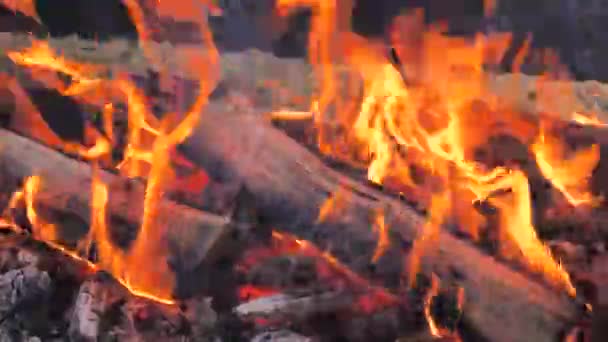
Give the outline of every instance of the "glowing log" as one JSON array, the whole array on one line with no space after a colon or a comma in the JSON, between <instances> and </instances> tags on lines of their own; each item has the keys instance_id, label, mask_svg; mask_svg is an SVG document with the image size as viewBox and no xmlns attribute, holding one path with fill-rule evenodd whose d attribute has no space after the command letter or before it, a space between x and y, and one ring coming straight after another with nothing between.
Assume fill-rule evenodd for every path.
<instances>
[{"instance_id":1,"label":"glowing log","mask_svg":"<svg viewBox=\"0 0 608 342\"><path fill-rule=\"evenodd\" d=\"M3 207L7 206L11 193L19 189L24 179L33 175L39 176L41 184L34 197L34 206L43 220L57 226L57 232L47 232L58 239L53 242L65 245L83 239L91 220L91 166L68 157L47 147L5 130L0 130L0 189ZM168 250L167 261L173 269L185 272L191 271L203 261L212 263L216 259L238 250L232 243L238 241L234 234L234 230L244 228L244 224L232 223L230 218L204 212L167 200L161 200L156 224L165 232L165 240ZM141 224L143 209L144 186L140 182L123 178L107 172L99 172L101 181L108 185L110 195L107 203L106 212L109 219L110 234L115 241L128 243L137 233L137 229ZM142 265L141 269L158 268L158 265Z\"/></svg>"},{"instance_id":2,"label":"glowing log","mask_svg":"<svg viewBox=\"0 0 608 342\"><path fill-rule=\"evenodd\" d=\"M256 197L259 212L274 224L284 229L300 229L297 233L310 232L305 238L312 238L318 245L329 241L332 246L352 245L351 259L343 261L362 274L369 264L361 263L362 257L370 261L375 248L375 236L368 221L379 208L384 208L386 222L392 232L399 235L403 246L413 240L425 220L422 216L403 203L344 176L326 166L313 154L265 121L263 114L249 115L228 112L221 104L211 104L203 114L202 121L182 147L183 152L194 162L204 167L211 177L221 181L242 180ZM492 341L552 341L579 316L577 305L563 293L541 284L486 255L469 243L458 239L446 232L440 232L437 241L434 256L422 258L423 269L436 271L443 280L452 279L465 288L464 318L474 326L483 336ZM344 190L345 210L333 219L339 228L323 230L323 234L314 234L313 229L320 208L332 194ZM396 273L400 273L400 265L395 265Z\"/></svg>"}]
</instances>

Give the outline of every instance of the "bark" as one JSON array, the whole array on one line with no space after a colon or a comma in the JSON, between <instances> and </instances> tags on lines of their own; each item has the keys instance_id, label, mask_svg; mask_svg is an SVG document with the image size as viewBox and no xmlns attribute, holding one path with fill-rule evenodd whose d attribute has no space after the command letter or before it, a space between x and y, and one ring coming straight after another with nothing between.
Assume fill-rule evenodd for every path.
<instances>
[{"instance_id":1,"label":"bark","mask_svg":"<svg viewBox=\"0 0 608 342\"><path fill-rule=\"evenodd\" d=\"M182 147L183 152L194 162L203 167L215 180L224 181L241 180L256 197L259 211L268 221L284 229L300 230L296 232L319 243L330 240L333 247L350 244L351 255L370 257L373 252L375 237L371 231L369 218L380 208L384 209L388 226L401 239L399 244L405 245L411 242L424 222L424 217L400 201L350 179L327 167L314 155L263 120L261 115L242 115L226 112L221 106L212 104L207 109L200 124ZM440 232L433 258L425 257L422 262L427 270L432 269L445 279L455 274L466 292L465 316L482 335L493 341L552 341L578 317L578 311L574 302L563 294L539 283L486 255L469 243L458 239L446 232ZM326 229L320 234L314 234L314 226L320 206L336 191L343 191L346 211L334 219L340 229ZM357 272L370 265L357 263L360 259L346 255L341 258Z\"/></svg>"}]
</instances>

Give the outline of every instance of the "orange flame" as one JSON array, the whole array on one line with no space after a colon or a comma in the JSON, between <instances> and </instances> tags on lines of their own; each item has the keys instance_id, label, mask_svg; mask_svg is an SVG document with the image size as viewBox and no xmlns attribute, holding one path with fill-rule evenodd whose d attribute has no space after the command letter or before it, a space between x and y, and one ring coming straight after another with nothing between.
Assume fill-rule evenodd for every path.
<instances>
[{"instance_id":1,"label":"orange flame","mask_svg":"<svg viewBox=\"0 0 608 342\"><path fill-rule=\"evenodd\" d=\"M599 159L599 145L595 144L576 153L569 159L565 158L566 151L566 147L564 143L555 137L545 133L541 127L541 131L537 140L531 148L535 155L539 168L546 178L550 180L556 188L562 192L570 204L577 206L583 204L593 204L596 200L590 192L588 179L596 166Z\"/></svg>"},{"instance_id":2,"label":"orange flame","mask_svg":"<svg viewBox=\"0 0 608 342\"><path fill-rule=\"evenodd\" d=\"M390 247L390 242L388 234L388 228L385 221L385 217L384 212L380 210L375 217L375 221L373 226L374 230L378 235L377 244L374 253L372 257L372 262L376 264L379 259L386 251Z\"/></svg>"},{"instance_id":3,"label":"orange flame","mask_svg":"<svg viewBox=\"0 0 608 342\"><path fill-rule=\"evenodd\" d=\"M356 165L362 159L367 161L368 179L381 184L388 179L398 179L405 185L431 194L428 221L415 243L410 262L411 277L418 271L420 254L429 252L440 228L447 218L454 218L475 237L479 228L486 221L473 214L472 200L487 197L496 190L511 190L510 200L492 199L501 211L500 228L504 254L517 255L535 271L543 273L548 280L574 294L568 275L552 258L551 254L538 238L531 222L531 205L526 175L516 169L504 167L489 169L474 159L476 149L486 143L491 136L507 133L528 143L537 130L521 115L502 107L488 85L491 76L484 71L484 64L498 62L498 58L507 47L511 38L508 34L477 35L472 41L445 36L437 29L421 32L418 39L401 35L397 30L391 35L397 53L405 63L404 74L388 61L383 46L356 35L337 24L338 17L349 10L334 1L327 2L296 0L280 0L277 5L280 10L304 6L314 10L310 34L309 59L318 75L322 92L312 102L319 133L319 145L322 152L343 158L342 147L332 141L346 141L352 153L351 159ZM548 152L561 150L541 134L533 146L545 176L575 204L589 199L581 185L597 160L597 149L583 151L569 162ZM339 105L344 102L336 92L338 81L333 63L343 63L358 74L362 82L363 94L358 113ZM346 134L340 139L332 139L322 122L333 121L345 128ZM399 27L407 27L409 31L422 30L421 25L413 23L422 13L400 17ZM585 169L570 176L573 164L583 162ZM424 180L412 172L412 165L422 169ZM488 13L494 6L494 2L486 1ZM408 86L408 81L414 81L416 86ZM325 113L336 113L334 118ZM528 39L524 54L530 45ZM435 177L441 182L431 182ZM523 54L516 59L523 60Z\"/></svg>"},{"instance_id":4,"label":"orange flame","mask_svg":"<svg viewBox=\"0 0 608 342\"><path fill-rule=\"evenodd\" d=\"M109 271L134 294L168 304L172 304L173 278L166 275L170 272L165 260L167 253L164 236L166 227L160 224L158 213L160 202L173 175L170 159L172 149L189 136L193 128L198 122L209 95L219 76L217 65L219 57L206 22L206 16L201 16L201 11L210 5L209 1L188 0L177 2L159 2L158 8L161 15L193 21L198 24L205 46L190 50L182 57L183 72L198 77L200 88L195 102L187 113L169 113L161 120L156 119L149 110L145 96L126 75L120 73L114 81L102 78L104 67L74 62L58 55L46 42L34 41L31 47L22 51L12 51L7 54L12 60L21 65L58 71L73 77L69 87L57 82L49 85L60 91L63 95L80 97L85 101L97 102L100 98L104 100L103 121L105 136L93 130L95 145L89 148L75 144L64 143L61 147L66 151L76 153L92 162L93 171L91 205L91 228L88 237L80 244L86 248L94 241L99 249L99 266ZM105 209L108 198L108 189L98 178L98 162L109 157L113 143L113 106L111 100L116 96L125 96L128 108L128 140L124 160L115 167L130 177L142 177L147 178L141 229L130 250L125 252L113 244L107 226ZM41 223L34 209L33 198L39 186L39 177L31 177L22 194L17 194L15 198L21 196L27 203L28 217L36 229L36 237L51 244L56 239L54 226ZM164 66L149 47L150 28L145 26L145 13L137 1L126 0L125 3L136 26L144 52L155 66L164 71Z\"/></svg>"},{"instance_id":5,"label":"orange flame","mask_svg":"<svg viewBox=\"0 0 608 342\"><path fill-rule=\"evenodd\" d=\"M424 315L429 328L431 335L437 338L441 338L443 335L440 329L435 322L434 318L432 317L431 310L432 303L434 298L438 295L439 291L439 278L434 274L432 274L431 279L431 285L425 296L424 303Z\"/></svg>"}]
</instances>

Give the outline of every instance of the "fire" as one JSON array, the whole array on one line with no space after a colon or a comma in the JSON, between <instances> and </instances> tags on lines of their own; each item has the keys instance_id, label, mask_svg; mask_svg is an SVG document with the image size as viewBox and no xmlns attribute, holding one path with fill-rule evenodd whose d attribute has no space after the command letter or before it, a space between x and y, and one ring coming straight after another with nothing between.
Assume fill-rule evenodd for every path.
<instances>
[{"instance_id":1,"label":"fire","mask_svg":"<svg viewBox=\"0 0 608 342\"><path fill-rule=\"evenodd\" d=\"M171 158L173 149L188 137L196 124L219 75L217 66L219 57L206 22L206 16L199 15L211 4L207 1L188 0L176 2L159 2L158 9L161 15L193 21L198 24L205 46L187 52L183 57L183 72L197 76L200 86L199 93L192 107L185 113L166 113L160 121L150 111L147 100L142 91L123 73L119 73L115 79L104 79L105 67L72 61L56 53L47 42L34 40L31 47L20 51L9 51L8 56L17 64L30 67L32 71L53 70L71 76L73 82L68 86L59 81L49 84L65 96L77 96L80 100L103 105L102 122L104 134L88 126L88 130L95 143L91 148L71 143L64 143L59 146L67 152L75 153L91 162L92 172L90 229L86 239L80 242L79 249L87 250L94 242L99 252L99 260L95 266L108 271L135 295L148 298L166 304L173 304L172 294L174 281L166 261L168 251L165 242L166 227L160 224L158 213L160 202L172 180ZM125 176L146 178L146 187L142 223L136 239L128 251L123 250L114 244L110 236L106 210L109 194L108 187L99 179L100 163L111 165L111 151L114 145L113 122L113 101L125 98L128 109L128 141L123 161L114 166ZM40 176L32 176L27 180L23 190L15 194L12 203L22 199L26 204L28 218L34 229L34 236L79 259L78 253L69 251L57 244L57 228L53 225L42 221L36 213L34 200L40 187ZM155 67L165 70L163 63L157 59L147 45L150 29L145 26L144 13L137 1L124 1L136 25L143 50ZM43 76L39 71L35 76Z\"/></svg>"},{"instance_id":2,"label":"fire","mask_svg":"<svg viewBox=\"0 0 608 342\"><path fill-rule=\"evenodd\" d=\"M25 181L23 189L14 192L7 207L14 210L20 203L24 203L27 218L31 225L33 238L44 241L50 246L73 258L83 262L87 267L93 271L97 270L97 266L88 260L81 258L78 252L70 250L57 243L58 233L56 226L47 222L40 218L35 208L35 199L40 190L41 184L41 176L30 176ZM17 232L22 232L21 227L9 218L7 219L1 219L3 225Z\"/></svg>"},{"instance_id":3,"label":"fire","mask_svg":"<svg viewBox=\"0 0 608 342\"><path fill-rule=\"evenodd\" d=\"M39 176L32 176L26 180L23 192L23 199L26 205L26 214L28 219L32 226L32 231L34 238L46 241L54 242L57 241L57 228L52 224L47 223L40 219L34 207L34 199L40 188L41 181ZM16 197L20 197L19 192Z\"/></svg>"},{"instance_id":4,"label":"fire","mask_svg":"<svg viewBox=\"0 0 608 342\"><path fill-rule=\"evenodd\" d=\"M576 153L570 158L566 158L566 148L565 143L541 129L538 139L532 146L538 164L545 177L551 181L555 187L563 193L570 204L576 206L584 204L592 204L596 200L590 192L588 180L599 159L599 145L595 144Z\"/></svg>"},{"instance_id":5,"label":"fire","mask_svg":"<svg viewBox=\"0 0 608 342\"><path fill-rule=\"evenodd\" d=\"M441 338L443 335L432 316L431 312L431 308L433 300L438 294L439 290L439 281L438 277L434 274L432 274L431 279L431 285L425 296L424 303L424 315L429 328L429 332L436 338Z\"/></svg>"},{"instance_id":6,"label":"fire","mask_svg":"<svg viewBox=\"0 0 608 342\"><path fill-rule=\"evenodd\" d=\"M397 69L386 56L384 43L376 42L358 36L342 25L344 13L349 13L349 4L343 6L331 1L280 0L276 6L283 11L303 6L314 10L310 34L309 58L318 77L320 88L311 105L318 130L318 142L321 152L359 165L363 160L367 165L368 179L379 184L396 179L408 188L430 194L428 222L421 230L410 257L410 278L418 272L420 255L433 251L433 244L440 228L449 220L455 221L474 238L489 222L472 207L475 200L486 199L500 210L499 227L503 255L520 260L571 295L575 292L568 275L537 236L531 220L531 204L527 176L512 163L497 167L488 165L476 160L476 151L494 136L508 134L531 146L543 174L574 205L593 202L584 182L598 161L597 146L577 152L570 158L565 158L564 143L549 136L538 125L502 103L492 92L489 85L493 76L484 70L484 64L498 62L498 58L507 47L511 38L508 34L477 35L471 40L445 36L439 29L423 30L422 25L411 25L422 13L400 16L395 22L410 29L407 37L396 27L391 36L397 54L403 63L403 70ZM336 62L345 65L362 83L363 96L357 111L343 103L351 104L356 100L339 98ZM329 131L327 122L339 125L345 133ZM494 1L486 1L487 15L493 10ZM500 191L511 192L507 195L493 196ZM414 168L422 171L423 177L412 172ZM522 61L525 51L517 59Z\"/></svg>"},{"instance_id":7,"label":"fire","mask_svg":"<svg viewBox=\"0 0 608 342\"><path fill-rule=\"evenodd\" d=\"M336 215L338 215L343 211L345 204L345 199L346 193L343 189L339 189L331 195L322 205L319 210L319 213L317 219L317 223L325 222L329 220Z\"/></svg>"},{"instance_id":8,"label":"fire","mask_svg":"<svg viewBox=\"0 0 608 342\"><path fill-rule=\"evenodd\" d=\"M375 217L374 227L374 231L378 234L377 243L374 253L372 257L372 262L376 264L379 259L386 251L390 247L390 242L388 234L388 228L385 221L385 217L384 212L380 210Z\"/></svg>"}]
</instances>

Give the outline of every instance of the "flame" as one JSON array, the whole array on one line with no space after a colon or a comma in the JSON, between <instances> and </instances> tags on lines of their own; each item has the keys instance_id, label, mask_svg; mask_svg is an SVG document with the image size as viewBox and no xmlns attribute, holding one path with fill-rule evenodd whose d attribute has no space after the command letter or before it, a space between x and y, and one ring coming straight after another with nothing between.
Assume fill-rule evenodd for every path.
<instances>
[{"instance_id":1,"label":"flame","mask_svg":"<svg viewBox=\"0 0 608 342\"><path fill-rule=\"evenodd\" d=\"M126 254L112 243L106 221L106 206L108 199L108 188L94 175L92 183L92 212L90 233L97 243L99 258L99 266L114 275L118 281L134 295L170 305L176 302L170 298L173 288L173 282L171 277L164 277L158 273L165 274L169 270L161 262L153 269L141 270L140 257L132 251ZM139 236L136 243L142 240ZM150 255L151 260L157 257Z\"/></svg>"},{"instance_id":2,"label":"flame","mask_svg":"<svg viewBox=\"0 0 608 342\"><path fill-rule=\"evenodd\" d=\"M102 122L104 135L88 126L89 135L96 141L92 147L63 142L60 147L67 152L75 153L91 162L93 176L91 191L91 227L88 235L78 247L88 249L94 241L99 251L99 261L97 267L108 271L135 295L151 299L166 304L172 304L173 278L166 276L171 273L167 264L166 227L160 224L159 206L167 187L172 184L171 151L188 137L200 119L201 113L219 76L217 65L219 60L205 16L201 16L202 10L207 10L211 4L207 1L188 0L176 2L159 2L157 8L161 15L196 22L204 41L204 46L188 50L181 57L182 72L197 76L200 86L199 93L192 107L185 113L168 113L160 120L151 114L145 94L123 73L119 73L115 79L104 79L105 67L72 61L54 51L47 42L34 40L31 47L20 51L9 51L8 56L16 63L37 70L52 70L71 76L73 82L68 86L60 82L48 82L47 86L55 88L63 95L75 97L96 104L103 100ZM127 146L124 152L124 158L116 167L121 173L130 177L141 177L147 180L144 199L142 223L137 237L128 251L123 251L112 242L106 217L106 204L109 196L107 187L99 178L99 163L111 164L111 151L114 144L113 119L113 101L119 97L126 99L128 110ZM29 178L23 191L15 194L13 203L21 197L26 203L28 218L35 228L33 236L60 249L66 250L54 242L57 238L57 227L41 221L34 209L34 200L40 185L40 177L34 176ZM126 0L125 3L134 22L146 57L160 70L167 69L149 47L150 29L146 25L145 12L137 1ZM43 77L43 72L36 71L34 77Z\"/></svg>"},{"instance_id":3,"label":"flame","mask_svg":"<svg viewBox=\"0 0 608 342\"><path fill-rule=\"evenodd\" d=\"M538 139L531 148L535 155L539 167L544 176L564 195L570 204L577 206L584 204L593 204L596 200L590 191L588 179L596 166L599 159L599 145L595 144L589 147L576 152L571 158L566 158L566 144L550 134L546 134L544 129L541 129Z\"/></svg>"},{"instance_id":4,"label":"flame","mask_svg":"<svg viewBox=\"0 0 608 342\"><path fill-rule=\"evenodd\" d=\"M325 201L321 206L319 212L317 219L317 223L325 222L339 214L345 209L346 199L345 197L347 193L344 189L340 188L329 197Z\"/></svg>"},{"instance_id":5,"label":"flame","mask_svg":"<svg viewBox=\"0 0 608 342\"><path fill-rule=\"evenodd\" d=\"M376 264L379 259L386 251L390 247L390 242L388 234L388 228L386 224L385 219L384 211L380 210L375 216L375 221L373 226L374 230L378 235L376 248L372 257L372 262Z\"/></svg>"},{"instance_id":6,"label":"flame","mask_svg":"<svg viewBox=\"0 0 608 342\"><path fill-rule=\"evenodd\" d=\"M434 298L438 295L439 291L439 278L433 273L431 276L431 285L426 294L424 300L424 315L429 328L429 331L433 337L441 338L443 335L440 329L435 322L434 318L432 317L431 310L432 303Z\"/></svg>"},{"instance_id":7,"label":"flame","mask_svg":"<svg viewBox=\"0 0 608 342\"><path fill-rule=\"evenodd\" d=\"M277 4L278 9L284 11L307 6L313 11L310 35L309 58L320 82L320 93L314 96L311 106L318 132L318 144L321 152L360 165L363 160L367 165L368 179L380 184L397 179L409 190L430 194L427 222L421 230L410 257L410 280L418 272L421 255L432 251L439 230L448 219L454 220L474 238L487 222L472 206L475 199L484 199L499 190L511 191L512 195L489 200L501 210L498 229L501 233L503 255L519 259L573 296L574 290L568 275L552 257L549 251L538 238L531 222L531 203L526 175L512 165L491 168L475 159L476 150L495 135L508 134L526 143L533 142L532 149L539 161L543 173L574 205L591 201L584 184L597 159L597 147L582 151L568 161L563 158L563 145L551 140L523 115L504 105L491 91L489 84L492 76L484 71L484 64L496 63L511 41L510 34L477 34L472 40L445 36L438 28L424 29L422 12L398 17L391 34L395 50L403 63L404 70L399 69L386 58L384 43L375 42L356 35L340 24L340 17L349 12L348 6L332 1L279 0ZM341 99L337 91L338 81L335 63L343 63L361 81L363 94L357 110L351 99ZM525 48L516 59L515 68L522 62L531 40L527 39ZM338 124L346 134L328 130L326 122ZM486 16L494 9L494 1L485 1ZM573 165L583 163L583 167L573 173Z\"/></svg>"},{"instance_id":8,"label":"flame","mask_svg":"<svg viewBox=\"0 0 608 342\"><path fill-rule=\"evenodd\" d=\"M40 189L41 181L39 176L32 176L25 181L23 193L23 199L26 205L26 215L32 226L32 231L34 238L45 241L54 242L58 240L57 232L57 228L55 225L47 223L40 219L34 207L34 200Z\"/></svg>"},{"instance_id":9,"label":"flame","mask_svg":"<svg viewBox=\"0 0 608 342\"><path fill-rule=\"evenodd\" d=\"M18 204L22 202L25 204L26 216L32 227L32 234L34 238L45 242L50 246L58 250L66 255L82 262L92 271L97 271L97 266L88 260L81 257L76 251L72 251L64 247L57 242L58 238L58 231L56 226L47 222L40 218L35 208L35 200L41 188L41 180L40 176L30 176L25 181L23 188L14 192L9 201L8 208L13 209L17 208ZM10 218L0 220L4 224L9 228L19 233L22 232L21 228Z\"/></svg>"},{"instance_id":10,"label":"flame","mask_svg":"<svg viewBox=\"0 0 608 342\"><path fill-rule=\"evenodd\" d=\"M595 115L585 115L581 113L575 112L572 116L572 121L573 121L582 125L601 126L605 125Z\"/></svg>"}]
</instances>

